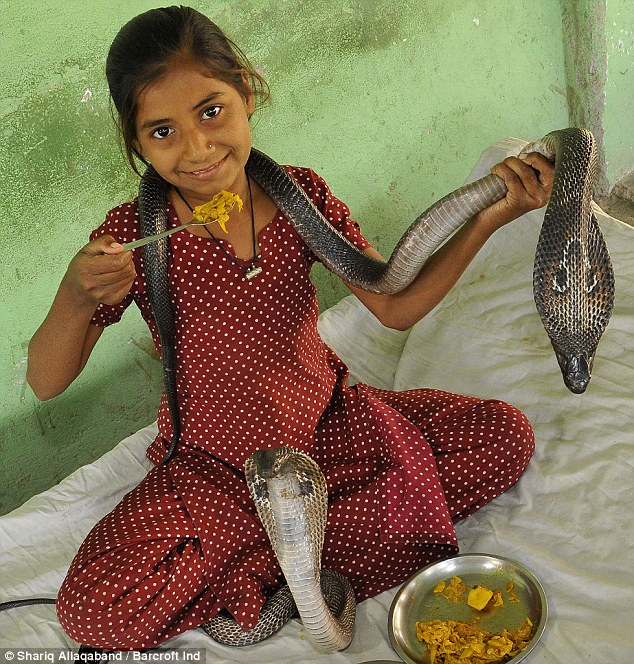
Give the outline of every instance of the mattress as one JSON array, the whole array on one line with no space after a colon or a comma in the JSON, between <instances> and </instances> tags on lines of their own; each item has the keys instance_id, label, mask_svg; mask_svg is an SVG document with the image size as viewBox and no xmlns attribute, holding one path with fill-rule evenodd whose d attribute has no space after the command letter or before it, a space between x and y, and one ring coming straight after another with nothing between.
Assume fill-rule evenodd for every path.
<instances>
[{"instance_id":1,"label":"mattress","mask_svg":"<svg viewBox=\"0 0 634 664\"><path fill-rule=\"evenodd\" d=\"M517 485L456 527L462 553L487 553L512 558L531 570L544 586L550 614L543 637L526 661L553 664L592 661L629 664L634 660L632 608L634 597L634 460L633 421L634 229L596 210L615 268L617 294L613 316L599 346L591 382L584 395L573 395L564 387L555 358L532 300L532 264L542 213L533 212L495 233L442 304L408 332L384 329L352 295L322 314L319 327L324 338L350 366L352 379L397 389L427 386L478 396L504 399L527 413L538 439L535 456ZM82 468L0 520L0 601L37 596L55 597L72 557L90 528L142 479L150 466L143 453L157 430L153 423L123 441L99 460ZM388 613L396 588L358 604L356 635L349 649L325 656L314 650L297 619L289 622L276 636L258 645L234 649L215 644L202 630L192 630L163 645L168 653L194 647L206 652L208 662L306 663L310 662L359 663L378 659L399 661L388 639ZM52 606L28 606L0 613L0 648L78 648L61 629ZM469 178L485 175L493 163L520 149L524 142L508 138L485 151Z\"/></svg>"}]
</instances>

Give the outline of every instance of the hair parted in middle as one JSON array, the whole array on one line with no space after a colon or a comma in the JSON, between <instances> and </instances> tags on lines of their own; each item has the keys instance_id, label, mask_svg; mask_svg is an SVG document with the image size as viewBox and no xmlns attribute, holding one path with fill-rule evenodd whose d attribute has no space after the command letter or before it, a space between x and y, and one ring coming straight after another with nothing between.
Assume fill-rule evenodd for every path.
<instances>
[{"instance_id":1,"label":"hair parted in middle","mask_svg":"<svg viewBox=\"0 0 634 664\"><path fill-rule=\"evenodd\" d=\"M113 41L106 60L106 72L111 98L117 113L117 124L127 158L134 171L140 175L135 158L147 163L135 148L137 103L138 97L148 86L157 81L166 73L171 63L180 60L189 60L206 75L221 80L235 88L244 98L255 96L256 108L263 106L270 98L268 85L262 75L253 67L244 53L219 27L203 14L192 8L174 6L150 10L135 17L123 26Z\"/></svg>"}]
</instances>

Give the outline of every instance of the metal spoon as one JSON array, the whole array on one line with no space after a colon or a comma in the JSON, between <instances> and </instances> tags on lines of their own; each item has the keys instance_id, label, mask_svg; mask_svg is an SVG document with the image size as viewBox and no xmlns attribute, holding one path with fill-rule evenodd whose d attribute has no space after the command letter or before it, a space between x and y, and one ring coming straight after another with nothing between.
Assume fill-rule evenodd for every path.
<instances>
[{"instance_id":1,"label":"metal spoon","mask_svg":"<svg viewBox=\"0 0 634 664\"><path fill-rule=\"evenodd\" d=\"M135 241L122 244L123 250L131 250L145 245L165 237L194 225L207 225L218 222L218 220L212 220L208 222L201 222L194 219L186 223L154 235L146 236Z\"/></svg>"}]
</instances>

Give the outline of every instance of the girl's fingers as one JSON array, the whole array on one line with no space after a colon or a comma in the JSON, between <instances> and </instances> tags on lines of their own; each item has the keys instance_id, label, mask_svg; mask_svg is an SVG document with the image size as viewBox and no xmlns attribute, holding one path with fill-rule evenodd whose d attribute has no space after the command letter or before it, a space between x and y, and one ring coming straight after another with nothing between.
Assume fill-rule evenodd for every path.
<instances>
[{"instance_id":1,"label":"girl's fingers","mask_svg":"<svg viewBox=\"0 0 634 664\"><path fill-rule=\"evenodd\" d=\"M129 291L133 283L136 276L134 272L130 273L114 272L100 275L98 279L93 279L90 283L86 285L86 290L95 301L107 304L115 304L121 301Z\"/></svg>"},{"instance_id":2,"label":"girl's fingers","mask_svg":"<svg viewBox=\"0 0 634 664\"><path fill-rule=\"evenodd\" d=\"M121 246L110 236L102 236L89 243L80 250L71 262L66 276L68 284L73 288L77 295L95 303L115 304L120 301L128 292L137 275L131 252L123 251Z\"/></svg>"},{"instance_id":3,"label":"girl's fingers","mask_svg":"<svg viewBox=\"0 0 634 664\"><path fill-rule=\"evenodd\" d=\"M82 267L90 273L96 275L130 269L134 270L132 253L128 251L124 251L121 245L110 235L105 235L99 237L85 245L76 256L76 260Z\"/></svg>"},{"instance_id":4,"label":"girl's fingers","mask_svg":"<svg viewBox=\"0 0 634 664\"><path fill-rule=\"evenodd\" d=\"M537 172L539 181L542 185L548 188L552 187L554 176L554 164L541 153L531 152L532 153L522 154L518 158L529 165Z\"/></svg>"},{"instance_id":5,"label":"girl's fingers","mask_svg":"<svg viewBox=\"0 0 634 664\"><path fill-rule=\"evenodd\" d=\"M539 155L543 159L536 159L532 158L522 159L515 157L510 157L493 167L492 172L503 178L508 189L507 199L522 205L527 205L531 208L544 206L548 200L552 186L552 168L543 156Z\"/></svg>"},{"instance_id":6,"label":"girl's fingers","mask_svg":"<svg viewBox=\"0 0 634 664\"><path fill-rule=\"evenodd\" d=\"M106 234L96 238L87 244L83 249L84 253L91 255L108 254L116 254L124 252L122 245L118 242L117 242L113 236Z\"/></svg>"}]
</instances>

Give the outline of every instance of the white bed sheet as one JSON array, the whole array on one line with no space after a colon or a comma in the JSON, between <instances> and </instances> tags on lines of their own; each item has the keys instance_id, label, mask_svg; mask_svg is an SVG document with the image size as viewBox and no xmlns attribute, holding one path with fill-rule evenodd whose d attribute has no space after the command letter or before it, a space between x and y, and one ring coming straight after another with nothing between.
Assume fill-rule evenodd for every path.
<instances>
[{"instance_id":1,"label":"white bed sheet","mask_svg":"<svg viewBox=\"0 0 634 664\"><path fill-rule=\"evenodd\" d=\"M526 473L515 487L457 527L462 552L485 552L511 557L528 566L542 581L549 601L550 617L543 637L528 661L532 663L565 664L590 661L630 664L634 659L634 625L631 617L634 597L634 449L632 430L634 399L632 394L634 317L634 229L601 214L600 221L613 258L617 282L616 309L599 348L593 378L585 395L572 395L564 388L553 353L534 308L531 291L532 258L540 222L540 213L534 213L497 233L439 308L409 332L386 331L352 296L322 315L319 326L324 337L350 365L354 379L399 389L429 385L461 393L505 399L527 412L537 434L537 451ZM143 453L156 431L153 424L125 440L99 460L76 471L58 485L32 499L0 520L0 601L36 596L54 597L75 552L92 525L144 476L150 466ZM271 640L241 650L216 645L199 629L165 643L165 649L205 648L208 662L357 663L375 659L398 660L387 637L387 617L394 589L358 605L356 638L345 652L323 656L311 648L298 621L291 621ZM77 648L58 625L53 606L33 606L0 613L0 648ZM508 138L485 152L470 177L480 177L500 158L519 149L523 142Z\"/></svg>"}]
</instances>

